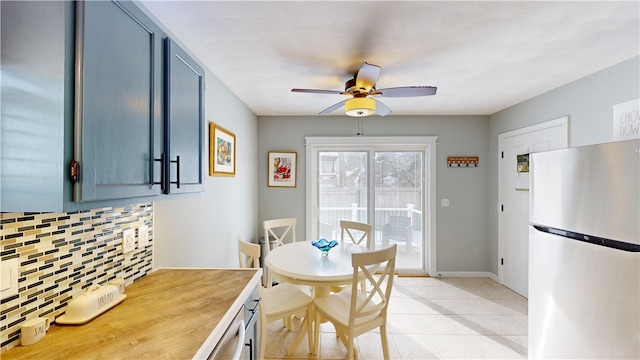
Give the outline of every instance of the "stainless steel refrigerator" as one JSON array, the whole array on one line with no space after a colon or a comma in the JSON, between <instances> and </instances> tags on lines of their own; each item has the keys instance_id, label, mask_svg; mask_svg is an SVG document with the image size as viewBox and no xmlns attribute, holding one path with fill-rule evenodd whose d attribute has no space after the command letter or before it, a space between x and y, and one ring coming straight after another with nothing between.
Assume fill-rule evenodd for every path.
<instances>
[{"instance_id":1,"label":"stainless steel refrigerator","mask_svg":"<svg viewBox=\"0 0 640 360\"><path fill-rule=\"evenodd\" d=\"M531 154L530 165L529 307L528 317L529 358L620 359L640 359L640 139Z\"/></svg>"}]
</instances>

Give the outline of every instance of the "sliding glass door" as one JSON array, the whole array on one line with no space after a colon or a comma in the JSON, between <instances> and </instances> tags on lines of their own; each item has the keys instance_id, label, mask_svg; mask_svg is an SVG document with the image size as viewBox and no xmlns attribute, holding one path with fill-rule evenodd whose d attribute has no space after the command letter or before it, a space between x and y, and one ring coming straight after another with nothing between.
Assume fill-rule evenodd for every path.
<instances>
[{"instance_id":1,"label":"sliding glass door","mask_svg":"<svg viewBox=\"0 0 640 360\"><path fill-rule=\"evenodd\" d=\"M424 269L423 243L424 237L422 232L423 224L424 195L423 190L423 151L396 151L390 150L388 151L374 151L375 177L375 182L372 188L374 195L374 221L376 225L375 237L377 246L385 247L392 243L398 243L398 250L396 263L398 268L415 269Z\"/></svg>"},{"instance_id":2,"label":"sliding glass door","mask_svg":"<svg viewBox=\"0 0 640 360\"><path fill-rule=\"evenodd\" d=\"M342 138L323 138L323 143L313 143L318 138L307 138L307 158L311 160L308 164L307 191L308 204L307 219L307 233L310 238L338 239L340 235L340 220L348 220L373 224L375 248L382 248L394 243L398 244L396 268L402 273L427 273L429 260L427 243L432 233L427 231L431 213L428 205L428 179L435 177L427 163L435 149L430 144L401 143L385 144L385 138L369 138L361 144L340 144L331 142ZM361 138L353 139L362 142Z\"/></svg>"},{"instance_id":3,"label":"sliding glass door","mask_svg":"<svg viewBox=\"0 0 640 360\"><path fill-rule=\"evenodd\" d=\"M368 151L317 151L319 165L317 181L318 185L317 199L318 203L318 238L337 239L340 235L340 220L346 220L369 223L369 213L368 202L369 198L368 179L369 155Z\"/></svg>"}]
</instances>

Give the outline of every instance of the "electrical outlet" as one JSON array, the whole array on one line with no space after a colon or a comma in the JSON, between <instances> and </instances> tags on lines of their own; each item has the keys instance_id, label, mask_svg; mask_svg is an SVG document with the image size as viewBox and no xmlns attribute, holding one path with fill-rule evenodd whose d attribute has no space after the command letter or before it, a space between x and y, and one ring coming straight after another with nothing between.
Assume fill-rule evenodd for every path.
<instances>
[{"instance_id":1,"label":"electrical outlet","mask_svg":"<svg viewBox=\"0 0 640 360\"><path fill-rule=\"evenodd\" d=\"M136 246L135 235L135 230L133 229L127 229L123 231L123 253L127 253L131 251L135 250Z\"/></svg>"},{"instance_id":2,"label":"electrical outlet","mask_svg":"<svg viewBox=\"0 0 640 360\"><path fill-rule=\"evenodd\" d=\"M138 248L142 248L146 247L149 243L148 232L148 226L144 225L138 228L138 238L139 236L138 244Z\"/></svg>"},{"instance_id":3,"label":"electrical outlet","mask_svg":"<svg viewBox=\"0 0 640 360\"><path fill-rule=\"evenodd\" d=\"M19 259L15 258L13 259L3 260L0 263L0 298L3 299L18 294Z\"/></svg>"}]
</instances>

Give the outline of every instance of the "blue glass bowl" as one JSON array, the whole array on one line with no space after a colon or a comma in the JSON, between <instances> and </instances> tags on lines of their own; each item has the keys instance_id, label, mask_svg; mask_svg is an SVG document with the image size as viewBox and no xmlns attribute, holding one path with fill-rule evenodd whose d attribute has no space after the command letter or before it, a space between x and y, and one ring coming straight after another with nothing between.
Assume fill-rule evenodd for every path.
<instances>
[{"instance_id":1,"label":"blue glass bowl","mask_svg":"<svg viewBox=\"0 0 640 360\"><path fill-rule=\"evenodd\" d=\"M338 245L338 241L334 240L329 241L323 238L317 241L311 241L312 245L319 249L322 253L323 256L327 256L329 250L337 245Z\"/></svg>"}]
</instances>

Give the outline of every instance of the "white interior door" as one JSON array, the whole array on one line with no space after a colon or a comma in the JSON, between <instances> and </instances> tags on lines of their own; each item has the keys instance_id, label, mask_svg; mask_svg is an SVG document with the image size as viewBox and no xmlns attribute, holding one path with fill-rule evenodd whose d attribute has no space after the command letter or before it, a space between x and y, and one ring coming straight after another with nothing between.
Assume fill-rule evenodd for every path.
<instances>
[{"instance_id":1,"label":"white interior door","mask_svg":"<svg viewBox=\"0 0 640 360\"><path fill-rule=\"evenodd\" d=\"M528 296L528 243L529 203L529 177L527 155L532 153L568 147L568 116L558 119L533 126L505 133L499 135L499 200L500 204L499 215L499 278L501 283L524 296Z\"/></svg>"}]
</instances>

